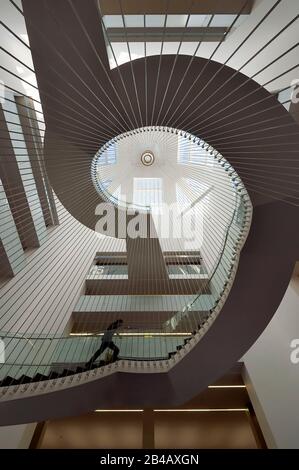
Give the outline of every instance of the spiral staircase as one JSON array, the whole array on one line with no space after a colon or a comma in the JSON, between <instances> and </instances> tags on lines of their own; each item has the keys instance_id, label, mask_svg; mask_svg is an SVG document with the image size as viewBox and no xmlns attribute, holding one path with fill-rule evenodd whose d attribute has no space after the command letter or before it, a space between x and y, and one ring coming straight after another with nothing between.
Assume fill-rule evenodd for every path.
<instances>
[{"instance_id":1,"label":"spiral staircase","mask_svg":"<svg viewBox=\"0 0 299 470\"><path fill-rule=\"evenodd\" d=\"M113 296L117 298L127 294L161 296L163 291L180 299L180 307L150 309L144 323L128 309L128 316L123 312L125 327L115 341L121 351L117 362L107 363L103 357L91 366L85 365L99 345L101 336L119 311L106 312L98 326L101 333L78 334L48 333L32 328L25 331L3 330L0 335L5 344L6 360L0 369L0 424L13 424L81 413L101 406L138 407L174 405L185 402L210 384L242 356L260 335L274 314L286 290L298 253L297 235L299 222L297 204L298 124L273 95L251 78L210 58L164 55L136 59L110 70L106 50L107 42L97 2L66 1L60 2L25 0L23 7L46 128L43 152L47 176L60 203L81 224L93 231L99 226L95 209L101 202L116 213L112 233L99 230L100 236L126 242L128 275L122 283L123 292L116 290ZM214 226L204 202L206 186L202 192L185 187L190 211L204 210L203 227L209 234L208 240L202 244L203 276L170 276L165 259L165 251L157 229L154 237L127 237L128 227L136 213L142 226L147 227L152 223L153 209L146 201L142 204L115 194L122 177L122 166L118 177L116 165L101 165L111 150L118 149L117 162L124 158L129 167L129 153L134 158L134 147L142 171L153 172L156 164L171 152L173 142L193 155L192 160L167 164L156 169L174 181L176 172L184 172L185 177L204 182L209 187L215 219ZM291 155L295 171L285 173L285 155ZM100 285L101 281L95 274L85 285ZM93 302L98 293L92 287L87 296ZM156 138L156 153L149 148ZM121 231L119 220L125 221Z\"/></svg>"}]
</instances>

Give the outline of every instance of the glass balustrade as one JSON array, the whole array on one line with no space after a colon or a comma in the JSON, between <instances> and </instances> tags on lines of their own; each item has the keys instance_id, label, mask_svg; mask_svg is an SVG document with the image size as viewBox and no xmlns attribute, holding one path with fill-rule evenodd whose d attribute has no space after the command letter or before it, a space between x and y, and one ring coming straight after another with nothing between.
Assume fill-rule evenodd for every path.
<instances>
[{"instance_id":1,"label":"glass balustrade","mask_svg":"<svg viewBox=\"0 0 299 470\"><path fill-rule=\"evenodd\" d=\"M168 273L171 275L183 275L181 276L187 275L185 276L192 275L196 275L203 274L203 270L202 266L198 265L188 264L182 265L184 264L168 264L167 267Z\"/></svg>"},{"instance_id":2,"label":"glass balustrade","mask_svg":"<svg viewBox=\"0 0 299 470\"><path fill-rule=\"evenodd\" d=\"M128 277L128 266L126 265L96 265L92 267L87 276L87 279L98 279L106 277L113 277L117 276Z\"/></svg>"},{"instance_id":3,"label":"glass balustrade","mask_svg":"<svg viewBox=\"0 0 299 470\"><path fill-rule=\"evenodd\" d=\"M23 376L33 377L38 374L49 376L51 372L61 372L65 369L71 369L80 366L84 366L96 351L100 348L103 334L95 335L74 335L67 337L50 337L46 338L38 337L15 337L4 333L0 333L5 345L5 363L0 366L0 381L8 376L18 379ZM176 348L190 335L169 335L164 337L157 333L152 332L145 335L136 333L132 334L123 332L118 335L113 337L113 341L120 351L120 356L122 359L139 360L159 360L168 358L169 353L176 351ZM104 362L106 359L107 349L98 358L95 364Z\"/></svg>"}]
</instances>

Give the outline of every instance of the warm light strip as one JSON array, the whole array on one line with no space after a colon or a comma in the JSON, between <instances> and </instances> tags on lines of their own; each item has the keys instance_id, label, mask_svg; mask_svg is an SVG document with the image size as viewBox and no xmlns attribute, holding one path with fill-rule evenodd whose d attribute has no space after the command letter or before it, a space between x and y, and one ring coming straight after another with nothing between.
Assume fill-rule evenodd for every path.
<instances>
[{"instance_id":1,"label":"warm light strip","mask_svg":"<svg viewBox=\"0 0 299 470\"><path fill-rule=\"evenodd\" d=\"M201 409L155 409L152 411L157 412L249 412L248 408L210 408L212 409L207 408L203 408ZM109 412L142 412L145 410L141 409L96 409L95 412L100 412L104 413Z\"/></svg>"},{"instance_id":2,"label":"warm light strip","mask_svg":"<svg viewBox=\"0 0 299 470\"><path fill-rule=\"evenodd\" d=\"M103 413L108 412L142 412L145 410L141 409L96 409L95 412L99 412Z\"/></svg>"},{"instance_id":3,"label":"warm light strip","mask_svg":"<svg viewBox=\"0 0 299 470\"><path fill-rule=\"evenodd\" d=\"M136 333L132 332L130 333L120 333L117 335L122 336L171 336L184 336L182 337L190 336L193 334L191 333L155 333L145 332L141 333L141 332ZM97 333L99 334L93 333L70 333L70 336L101 336L105 333Z\"/></svg>"},{"instance_id":4,"label":"warm light strip","mask_svg":"<svg viewBox=\"0 0 299 470\"><path fill-rule=\"evenodd\" d=\"M240 389L246 388L246 385L211 385L207 387L210 389L224 389L228 388L229 389L238 388L236 389L242 388Z\"/></svg>"},{"instance_id":5,"label":"warm light strip","mask_svg":"<svg viewBox=\"0 0 299 470\"><path fill-rule=\"evenodd\" d=\"M203 409L156 409L152 411L157 412L245 412L243 411L249 412L248 408L214 408L210 409L206 408L201 408Z\"/></svg>"}]
</instances>

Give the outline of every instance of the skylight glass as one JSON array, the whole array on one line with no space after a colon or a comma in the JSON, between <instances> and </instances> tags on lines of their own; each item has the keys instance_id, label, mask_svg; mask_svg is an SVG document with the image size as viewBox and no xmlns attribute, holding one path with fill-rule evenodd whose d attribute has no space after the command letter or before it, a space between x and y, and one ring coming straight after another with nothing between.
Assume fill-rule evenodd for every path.
<instances>
[{"instance_id":1,"label":"skylight glass","mask_svg":"<svg viewBox=\"0 0 299 470\"><path fill-rule=\"evenodd\" d=\"M151 15L144 15L124 15L124 22L122 15L104 15L103 20L106 29L108 29L107 47L110 67L113 68L129 61L131 56L131 61L145 56L145 50L147 56L160 55L161 51L161 41L146 42L146 47L144 41L138 42L129 42L130 54L125 38L121 41L117 42L118 38L114 36L112 44L109 44L109 28L118 28L122 29L127 28L128 31L133 28L144 28L144 36L146 37L147 32L146 28L162 28L165 26L168 28L196 28L211 27L228 28L231 26L237 15L213 15L208 15L192 14L188 19L188 15L179 15L171 14L167 16L163 14ZM187 42L182 34L182 43L179 50L179 42L175 42L171 41L166 37L164 42L162 54L176 54L193 55L197 49L199 45L198 41ZM219 43L218 41L207 41L203 40L196 54L203 57L208 57ZM234 26L234 29L239 26L249 15L241 15ZM113 49L113 54L110 48L110 45ZM209 23L212 17L211 23ZM187 18L188 22L186 26Z\"/></svg>"}]
</instances>

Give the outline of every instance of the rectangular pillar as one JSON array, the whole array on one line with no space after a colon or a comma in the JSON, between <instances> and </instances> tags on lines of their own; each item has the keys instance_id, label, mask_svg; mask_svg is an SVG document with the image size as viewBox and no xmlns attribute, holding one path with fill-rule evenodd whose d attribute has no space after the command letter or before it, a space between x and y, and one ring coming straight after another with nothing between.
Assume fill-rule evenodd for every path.
<instances>
[{"instance_id":1,"label":"rectangular pillar","mask_svg":"<svg viewBox=\"0 0 299 470\"><path fill-rule=\"evenodd\" d=\"M24 140L22 136L22 129L19 118L16 104L12 101L13 95L9 94L10 101L6 100L2 106L0 113L0 135L2 138L0 141L0 175L11 209L24 250L25 249L39 247L45 240L47 236L46 227L37 190Z\"/></svg>"},{"instance_id":2,"label":"rectangular pillar","mask_svg":"<svg viewBox=\"0 0 299 470\"><path fill-rule=\"evenodd\" d=\"M51 187L49 183L43 158L43 147L37 121L38 118L34 108L34 103L32 99L22 96L16 96L15 98L21 125L21 129L23 133L28 155L30 160L32 171L36 185L46 226L54 225L58 224L58 217Z\"/></svg>"},{"instance_id":3,"label":"rectangular pillar","mask_svg":"<svg viewBox=\"0 0 299 470\"><path fill-rule=\"evenodd\" d=\"M1 219L0 228L0 278L6 278L11 277L18 273L25 265L25 259L24 252L16 226L4 189L1 179L0 180L0 221Z\"/></svg>"}]
</instances>

